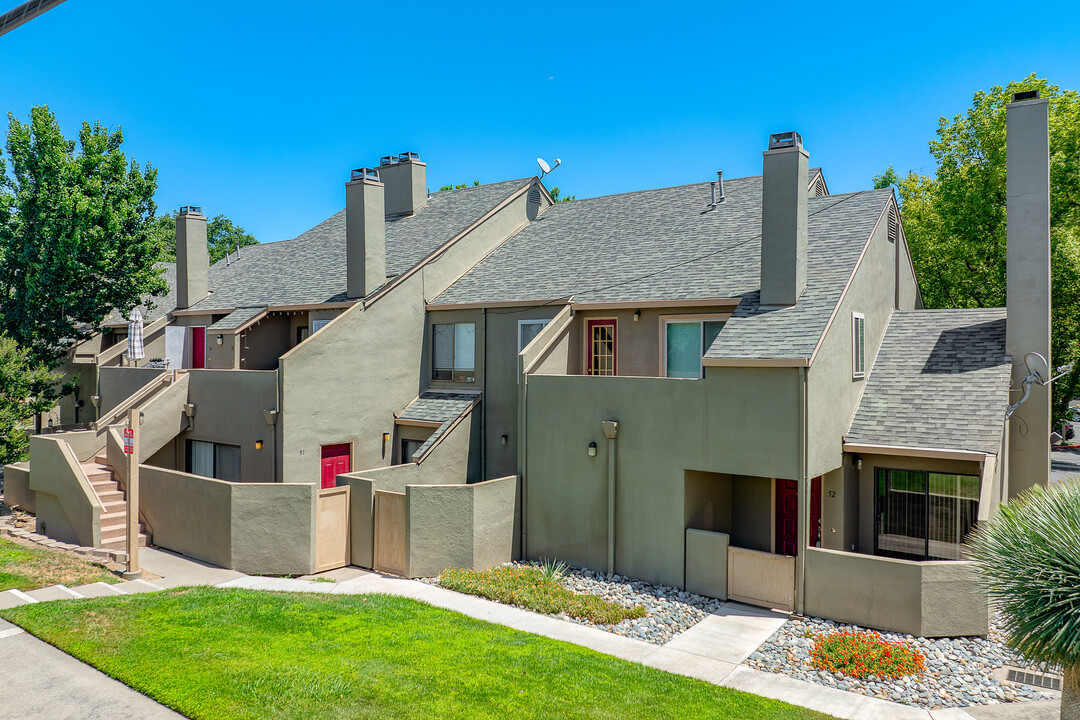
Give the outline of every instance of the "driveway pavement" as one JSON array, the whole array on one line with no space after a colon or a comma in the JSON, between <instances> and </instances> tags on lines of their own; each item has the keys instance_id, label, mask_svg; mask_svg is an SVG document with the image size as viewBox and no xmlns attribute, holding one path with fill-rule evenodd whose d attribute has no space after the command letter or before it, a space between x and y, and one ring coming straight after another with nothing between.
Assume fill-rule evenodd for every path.
<instances>
[{"instance_id":1,"label":"driveway pavement","mask_svg":"<svg viewBox=\"0 0 1080 720\"><path fill-rule=\"evenodd\" d=\"M1051 449L1051 483L1059 482L1063 479L1073 477L1080 477L1080 449L1070 450L1062 449L1063 450Z\"/></svg>"}]
</instances>

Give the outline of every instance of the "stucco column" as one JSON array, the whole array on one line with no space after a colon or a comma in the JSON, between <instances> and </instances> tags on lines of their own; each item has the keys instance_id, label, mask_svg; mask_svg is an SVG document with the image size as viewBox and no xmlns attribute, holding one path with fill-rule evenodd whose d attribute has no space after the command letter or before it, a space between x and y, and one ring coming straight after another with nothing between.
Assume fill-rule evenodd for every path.
<instances>
[{"instance_id":1,"label":"stucco column","mask_svg":"<svg viewBox=\"0 0 1080 720\"><path fill-rule=\"evenodd\" d=\"M1012 401L1016 400L1028 371L1023 358L1027 353L1038 352L1053 369L1053 361L1050 355L1050 197L1048 119L1048 99L1033 98L1010 103L1006 110L1007 168L1007 327L1006 352L1012 359ZM1047 485L1050 466L1050 386L1032 384L1030 397L1016 411L1009 421L1009 458L1007 498L1011 498L1036 484Z\"/></svg>"}]
</instances>

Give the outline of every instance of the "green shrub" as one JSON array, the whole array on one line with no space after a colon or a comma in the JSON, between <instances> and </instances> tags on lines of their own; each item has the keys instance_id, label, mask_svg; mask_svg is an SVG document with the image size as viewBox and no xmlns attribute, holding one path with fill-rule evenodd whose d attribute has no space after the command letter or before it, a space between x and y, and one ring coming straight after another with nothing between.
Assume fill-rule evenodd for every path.
<instances>
[{"instance_id":1,"label":"green shrub","mask_svg":"<svg viewBox=\"0 0 1080 720\"><path fill-rule=\"evenodd\" d=\"M627 607L607 601L595 595L574 593L547 576L544 569L533 567L504 566L480 571L453 569L445 570L440 576L440 583L443 587L548 614L564 613L575 618L584 619L597 624L615 624L625 619L645 617L647 611L641 606Z\"/></svg>"}]
</instances>

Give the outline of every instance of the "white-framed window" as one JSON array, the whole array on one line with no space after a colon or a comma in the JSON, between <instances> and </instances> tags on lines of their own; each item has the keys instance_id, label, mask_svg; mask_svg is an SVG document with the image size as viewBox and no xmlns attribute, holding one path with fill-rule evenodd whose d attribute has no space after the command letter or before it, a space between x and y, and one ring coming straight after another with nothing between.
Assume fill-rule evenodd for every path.
<instances>
[{"instance_id":1,"label":"white-framed window","mask_svg":"<svg viewBox=\"0 0 1080 720\"><path fill-rule=\"evenodd\" d=\"M861 378L865 377L865 367L866 363L865 350L865 318L863 314L859 313L852 313L852 347L853 369L853 378Z\"/></svg>"},{"instance_id":2,"label":"white-framed window","mask_svg":"<svg viewBox=\"0 0 1080 720\"><path fill-rule=\"evenodd\" d=\"M432 355L433 379L456 382L473 382L475 378L475 323L445 323L447 324L432 324Z\"/></svg>"},{"instance_id":3,"label":"white-framed window","mask_svg":"<svg viewBox=\"0 0 1080 720\"><path fill-rule=\"evenodd\" d=\"M664 377L683 378L701 378L705 375L701 359L725 325L725 320L713 318L669 318L663 320L662 357L663 364L662 373Z\"/></svg>"},{"instance_id":4,"label":"white-framed window","mask_svg":"<svg viewBox=\"0 0 1080 720\"><path fill-rule=\"evenodd\" d=\"M541 332L544 327L548 324L549 320L545 319L541 320L518 320L518 354Z\"/></svg>"},{"instance_id":5,"label":"white-framed window","mask_svg":"<svg viewBox=\"0 0 1080 720\"><path fill-rule=\"evenodd\" d=\"M315 333L329 323L332 319L318 319L311 322L311 333Z\"/></svg>"}]
</instances>

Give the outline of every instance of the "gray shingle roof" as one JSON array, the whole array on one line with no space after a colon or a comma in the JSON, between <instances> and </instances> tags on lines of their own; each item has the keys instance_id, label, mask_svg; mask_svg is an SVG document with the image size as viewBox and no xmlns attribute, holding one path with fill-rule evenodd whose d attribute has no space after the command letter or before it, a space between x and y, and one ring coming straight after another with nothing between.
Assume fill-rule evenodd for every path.
<instances>
[{"instance_id":1,"label":"gray shingle roof","mask_svg":"<svg viewBox=\"0 0 1080 720\"><path fill-rule=\"evenodd\" d=\"M240 259L227 264L221 260L210 268L209 285L213 292L209 297L193 305L192 309L208 311L238 307L299 305L347 301L345 230L345 214L342 210L304 233L290 240L245 247L241 250ZM387 274L392 277L402 273L462 231L532 179L528 178L435 193L429 198L428 204L415 215L386 221Z\"/></svg>"},{"instance_id":2,"label":"gray shingle roof","mask_svg":"<svg viewBox=\"0 0 1080 720\"><path fill-rule=\"evenodd\" d=\"M668 301L713 298L741 298L740 305L706 357L782 358L810 356L873 228L892 191L886 190L809 198L808 280L806 292L795 307L763 312L757 304L760 279L761 176L725 180L726 201L714 212L705 212L712 194L709 182L556 204L490 255L432 302L436 304L455 304L538 301L572 297L576 303Z\"/></svg>"},{"instance_id":3,"label":"gray shingle roof","mask_svg":"<svg viewBox=\"0 0 1080 720\"><path fill-rule=\"evenodd\" d=\"M846 438L847 442L898 446L970 450L997 454L999 448L1010 381L1010 365L1005 355L1005 309L960 309L952 310L906 310L893 313L859 405Z\"/></svg>"},{"instance_id":4,"label":"gray shingle roof","mask_svg":"<svg viewBox=\"0 0 1080 720\"><path fill-rule=\"evenodd\" d=\"M468 412L478 401L480 396L475 393L459 393L428 390L423 393L397 414L397 419L441 423L431 436L415 451L412 457L413 461L419 461L456 420Z\"/></svg>"},{"instance_id":5,"label":"gray shingle roof","mask_svg":"<svg viewBox=\"0 0 1080 720\"><path fill-rule=\"evenodd\" d=\"M212 325L208 328L207 332L222 332L235 330L266 310L266 306L258 306L260 307L239 308Z\"/></svg>"}]
</instances>

